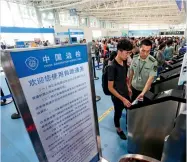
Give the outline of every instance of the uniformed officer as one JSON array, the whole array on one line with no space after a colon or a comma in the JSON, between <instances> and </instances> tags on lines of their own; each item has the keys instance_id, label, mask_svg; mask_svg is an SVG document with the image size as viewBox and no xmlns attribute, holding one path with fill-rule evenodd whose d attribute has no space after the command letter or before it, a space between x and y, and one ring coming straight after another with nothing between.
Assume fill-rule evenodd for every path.
<instances>
[{"instance_id":1,"label":"uniformed officer","mask_svg":"<svg viewBox=\"0 0 187 162\"><path fill-rule=\"evenodd\" d=\"M136 98L137 99L140 101L142 101L146 92L149 90L153 81L155 76L157 76L157 63L156 59L152 56L150 55L150 51L152 47L152 42L148 39L143 39L140 45L140 51L139 55L135 55L131 64L130 69L129 82L130 84L128 85L132 88L131 90L132 100L133 102Z\"/></svg>"}]
</instances>

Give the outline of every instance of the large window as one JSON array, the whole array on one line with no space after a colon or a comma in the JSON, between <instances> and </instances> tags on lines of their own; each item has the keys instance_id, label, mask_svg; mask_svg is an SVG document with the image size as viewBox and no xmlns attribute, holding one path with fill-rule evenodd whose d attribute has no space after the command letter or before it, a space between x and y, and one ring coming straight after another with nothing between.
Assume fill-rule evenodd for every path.
<instances>
[{"instance_id":1,"label":"large window","mask_svg":"<svg viewBox=\"0 0 187 162\"><path fill-rule=\"evenodd\" d=\"M94 17L90 17L90 27L94 27L97 28L101 25L100 24L98 19Z\"/></svg>"},{"instance_id":2,"label":"large window","mask_svg":"<svg viewBox=\"0 0 187 162\"><path fill-rule=\"evenodd\" d=\"M39 27L38 16L37 18L36 9L34 7L30 6L31 7L28 7L29 16L30 18L33 22L33 23Z\"/></svg>"},{"instance_id":3,"label":"large window","mask_svg":"<svg viewBox=\"0 0 187 162\"><path fill-rule=\"evenodd\" d=\"M36 15L36 11L34 7L33 6L29 6L13 3L7 1L3 1L3 0L1 2L0 8L1 7L1 26L9 26L26 27L39 27L38 24L37 16Z\"/></svg>"},{"instance_id":4,"label":"large window","mask_svg":"<svg viewBox=\"0 0 187 162\"><path fill-rule=\"evenodd\" d=\"M20 15L22 18L23 22L23 26L26 27L39 27L38 22L38 21L35 8L31 6L19 5L21 15L20 13Z\"/></svg>"},{"instance_id":5,"label":"large window","mask_svg":"<svg viewBox=\"0 0 187 162\"><path fill-rule=\"evenodd\" d=\"M0 8L1 16L0 14L1 18L1 21L0 19L1 26L14 26L13 19L12 20L12 15L10 14L11 12L8 6L8 2L4 1L1 1L0 4L1 2Z\"/></svg>"},{"instance_id":6,"label":"large window","mask_svg":"<svg viewBox=\"0 0 187 162\"><path fill-rule=\"evenodd\" d=\"M69 26L67 25L72 26L79 26L79 21L78 16L70 16L69 12L60 12L59 14L60 24L62 25Z\"/></svg>"},{"instance_id":7,"label":"large window","mask_svg":"<svg viewBox=\"0 0 187 162\"><path fill-rule=\"evenodd\" d=\"M22 17L27 19L30 18L30 17L27 6L23 5L18 5L20 6L20 10L21 14Z\"/></svg>"},{"instance_id":8,"label":"large window","mask_svg":"<svg viewBox=\"0 0 187 162\"><path fill-rule=\"evenodd\" d=\"M52 11L47 12L43 11L45 12L41 12L42 23L44 27L51 27L55 25L54 14Z\"/></svg>"},{"instance_id":9,"label":"large window","mask_svg":"<svg viewBox=\"0 0 187 162\"><path fill-rule=\"evenodd\" d=\"M106 27L107 29L111 29L112 27L112 23L110 22L106 22Z\"/></svg>"},{"instance_id":10,"label":"large window","mask_svg":"<svg viewBox=\"0 0 187 162\"><path fill-rule=\"evenodd\" d=\"M106 24L105 21L100 21L100 28L106 28Z\"/></svg>"},{"instance_id":11,"label":"large window","mask_svg":"<svg viewBox=\"0 0 187 162\"><path fill-rule=\"evenodd\" d=\"M23 21L20 14L19 5L15 3L9 3L12 16L14 21L14 25L16 26L20 26L20 27L24 26L23 23Z\"/></svg>"}]
</instances>

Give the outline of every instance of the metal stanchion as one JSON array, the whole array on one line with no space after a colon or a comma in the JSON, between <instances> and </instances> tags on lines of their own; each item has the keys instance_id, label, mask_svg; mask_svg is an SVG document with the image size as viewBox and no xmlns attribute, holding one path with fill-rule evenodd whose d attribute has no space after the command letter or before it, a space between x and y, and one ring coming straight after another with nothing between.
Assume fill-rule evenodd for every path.
<instances>
[{"instance_id":1,"label":"metal stanchion","mask_svg":"<svg viewBox=\"0 0 187 162\"><path fill-rule=\"evenodd\" d=\"M95 64L95 56L94 58L92 54L92 58L93 70L94 80L98 80L99 78L100 77L96 77ZM102 99L101 98L100 96L96 96L96 102Z\"/></svg>"},{"instance_id":2,"label":"metal stanchion","mask_svg":"<svg viewBox=\"0 0 187 162\"><path fill-rule=\"evenodd\" d=\"M17 119L21 118L19 111L16 104L13 96L12 97L13 100L17 113L12 114L11 117L13 119ZM6 79L5 77L5 80L9 89L10 93L11 91L10 87Z\"/></svg>"},{"instance_id":3,"label":"metal stanchion","mask_svg":"<svg viewBox=\"0 0 187 162\"><path fill-rule=\"evenodd\" d=\"M95 64L95 57L92 56L92 57L93 70L94 80L98 80L99 78L100 77L96 77Z\"/></svg>"},{"instance_id":4,"label":"metal stanchion","mask_svg":"<svg viewBox=\"0 0 187 162\"><path fill-rule=\"evenodd\" d=\"M3 91L1 87L1 106L3 106L11 103L13 100L11 99L12 95L9 95L5 96Z\"/></svg>"},{"instance_id":5,"label":"metal stanchion","mask_svg":"<svg viewBox=\"0 0 187 162\"><path fill-rule=\"evenodd\" d=\"M92 47L89 49L91 50L92 60L93 74L94 80L98 80L99 78L100 77L96 77L95 64L95 58L96 54L95 56L95 51L92 51ZM101 98L101 97L96 95L96 102L102 99Z\"/></svg>"},{"instance_id":6,"label":"metal stanchion","mask_svg":"<svg viewBox=\"0 0 187 162\"><path fill-rule=\"evenodd\" d=\"M96 102L102 99L101 98L100 96L96 96Z\"/></svg>"},{"instance_id":7,"label":"metal stanchion","mask_svg":"<svg viewBox=\"0 0 187 162\"><path fill-rule=\"evenodd\" d=\"M95 57L92 57L93 70L94 80L98 80L99 78L100 77L96 77L95 64ZM100 96L96 96L96 102L102 99L101 98Z\"/></svg>"}]
</instances>

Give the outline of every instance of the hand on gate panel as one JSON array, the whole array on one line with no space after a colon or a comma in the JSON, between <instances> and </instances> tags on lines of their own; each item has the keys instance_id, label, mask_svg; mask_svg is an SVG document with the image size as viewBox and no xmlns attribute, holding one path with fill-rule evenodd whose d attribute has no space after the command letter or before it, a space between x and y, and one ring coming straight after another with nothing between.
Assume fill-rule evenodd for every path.
<instances>
[{"instance_id":1,"label":"hand on gate panel","mask_svg":"<svg viewBox=\"0 0 187 162\"><path fill-rule=\"evenodd\" d=\"M143 101L144 95L142 92L138 97L137 96L138 101Z\"/></svg>"}]
</instances>

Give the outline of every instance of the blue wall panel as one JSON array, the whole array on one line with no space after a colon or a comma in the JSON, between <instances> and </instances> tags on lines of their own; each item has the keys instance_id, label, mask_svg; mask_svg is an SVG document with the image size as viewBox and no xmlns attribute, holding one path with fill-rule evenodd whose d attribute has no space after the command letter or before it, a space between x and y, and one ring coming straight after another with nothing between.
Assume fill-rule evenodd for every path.
<instances>
[{"instance_id":1,"label":"blue wall panel","mask_svg":"<svg viewBox=\"0 0 187 162\"><path fill-rule=\"evenodd\" d=\"M0 32L3 33L54 33L54 29L52 28L32 28L18 27L10 27L0 26Z\"/></svg>"}]
</instances>

